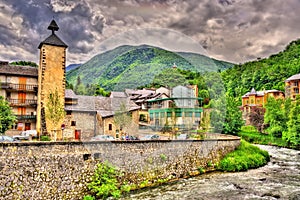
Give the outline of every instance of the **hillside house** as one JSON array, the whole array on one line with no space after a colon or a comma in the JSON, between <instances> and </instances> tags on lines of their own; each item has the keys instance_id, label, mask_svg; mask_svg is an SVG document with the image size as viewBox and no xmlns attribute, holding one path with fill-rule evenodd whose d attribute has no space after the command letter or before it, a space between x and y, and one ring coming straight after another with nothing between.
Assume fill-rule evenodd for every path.
<instances>
[{"instance_id":1,"label":"hillside house","mask_svg":"<svg viewBox=\"0 0 300 200\"><path fill-rule=\"evenodd\" d=\"M12 108L13 112L17 117L17 123L13 126L11 130L12 132L16 131L18 133L24 130L36 129L36 115L37 103L38 81L38 70L36 67L26 66L14 66L2 61L0 64L0 86L1 88L0 92L0 96L3 96L9 103Z\"/></svg>"},{"instance_id":2,"label":"hillside house","mask_svg":"<svg viewBox=\"0 0 300 200\"><path fill-rule=\"evenodd\" d=\"M267 102L267 99L272 96L273 97L276 99L280 98L284 98L285 96L283 92L278 90L272 90L256 91L253 87L252 90L244 95L242 97L242 105L241 110L242 110L244 114L249 113L255 109L257 107L264 107Z\"/></svg>"},{"instance_id":3,"label":"hillside house","mask_svg":"<svg viewBox=\"0 0 300 200\"><path fill-rule=\"evenodd\" d=\"M285 96L288 98L290 98L294 100L297 94L298 95L299 95L300 87L300 74L296 74L292 76L285 80Z\"/></svg>"},{"instance_id":4,"label":"hillside house","mask_svg":"<svg viewBox=\"0 0 300 200\"><path fill-rule=\"evenodd\" d=\"M149 110L148 110L150 117L150 125L157 129L161 129L165 127L175 127L179 129L185 129L198 128L200 121L201 117L201 113L203 112L201 103L202 99L198 97L198 93L197 86L177 86L171 89L171 97L161 98L157 98L148 100Z\"/></svg>"},{"instance_id":5,"label":"hillside house","mask_svg":"<svg viewBox=\"0 0 300 200\"><path fill-rule=\"evenodd\" d=\"M71 90L66 90L66 97L65 95L66 102L65 109L67 114L65 124L66 122L66 129L70 130L71 129L76 129L81 131L81 139L87 139L99 134L112 135L110 136L118 137L117 133L121 129L127 133L132 133L138 130L138 110L141 108L137 105L127 97L113 97L91 96L77 95ZM130 115L130 120L122 127L115 122L115 116L122 114ZM123 104L126 110L121 110Z\"/></svg>"}]
</instances>

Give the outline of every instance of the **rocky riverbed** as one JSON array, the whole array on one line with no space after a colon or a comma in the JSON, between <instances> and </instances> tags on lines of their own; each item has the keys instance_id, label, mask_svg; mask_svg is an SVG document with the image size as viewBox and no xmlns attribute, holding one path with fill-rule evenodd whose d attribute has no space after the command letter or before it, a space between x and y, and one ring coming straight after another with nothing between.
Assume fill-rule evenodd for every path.
<instances>
[{"instance_id":1,"label":"rocky riverbed","mask_svg":"<svg viewBox=\"0 0 300 200\"><path fill-rule=\"evenodd\" d=\"M138 191L127 195L121 199L133 199L148 200L152 199L167 200L184 199L191 200L195 199L199 200L230 199L265 199L269 200L274 199L286 199L295 200L300 199L300 151L276 147L259 145L260 148L268 151L271 156L271 161L265 166L258 169L250 170L246 172L228 173L215 172L188 179L181 180L177 182L149 189Z\"/></svg>"}]
</instances>

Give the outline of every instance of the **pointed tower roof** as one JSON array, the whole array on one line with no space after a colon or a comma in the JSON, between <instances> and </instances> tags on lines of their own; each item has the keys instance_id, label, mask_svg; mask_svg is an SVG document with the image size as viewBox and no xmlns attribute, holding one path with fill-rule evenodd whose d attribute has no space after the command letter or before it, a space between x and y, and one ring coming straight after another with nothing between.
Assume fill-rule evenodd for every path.
<instances>
[{"instance_id":1,"label":"pointed tower roof","mask_svg":"<svg viewBox=\"0 0 300 200\"><path fill-rule=\"evenodd\" d=\"M44 43L45 44L56 46L67 47L65 48L69 47L55 34L56 33L54 32L59 30L59 28L57 24L54 19L53 19L48 27L48 29L52 31L52 34L42 42L40 43L38 47L40 49Z\"/></svg>"},{"instance_id":2,"label":"pointed tower roof","mask_svg":"<svg viewBox=\"0 0 300 200\"><path fill-rule=\"evenodd\" d=\"M54 31L58 31L59 29L58 25L57 24L54 19L53 19L48 27L48 29Z\"/></svg>"},{"instance_id":3,"label":"pointed tower roof","mask_svg":"<svg viewBox=\"0 0 300 200\"><path fill-rule=\"evenodd\" d=\"M252 94L256 94L257 93L255 89L253 87L250 93L250 96Z\"/></svg>"}]
</instances>

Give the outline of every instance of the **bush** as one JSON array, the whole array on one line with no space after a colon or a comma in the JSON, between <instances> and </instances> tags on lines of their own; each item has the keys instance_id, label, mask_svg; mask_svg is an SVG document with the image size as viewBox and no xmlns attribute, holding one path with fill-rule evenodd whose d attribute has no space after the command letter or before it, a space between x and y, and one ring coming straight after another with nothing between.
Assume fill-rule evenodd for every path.
<instances>
[{"instance_id":1,"label":"bush","mask_svg":"<svg viewBox=\"0 0 300 200\"><path fill-rule=\"evenodd\" d=\"M51 141L51 138L48 136L42 135L44 136L40 136L40 141Z\"/></svg>"},{"instance_id":2,"label":"bush","mask_svg":"<svg viewBox=\"0 0 300 200\"><path fill-rule=\"evenodd\" d=\"M221 160L218 166L218 170L225 171L235 172L238 171L245 171L249 169L256 168L263 166L267 163L270 159L268 152L260 149L258 147L254 146L243 140L242 140L240 145L235 151L228 154Z\"/></svg>"},{"instance_id":3,"label":"bush","mask_svg":"<svg viewBox=\"0 0 300 200\"><path fill-rule=\"evenodd\" d=\"M121 177L121 174L117 169L107 162L103 163L99 163L92 178L92 181L88 184L88 188L92 194L92 195L96 197L96 199L105 199L110 196L113 196L114 198L118 198L121 196L122 192L126 192L130 191L130 187L128 185L119 183L117 179Z\"/></svg>"},{"instance_id":4,"label":"bush","mask_svg":"<svg viewBox=\"0 0 300 200\"><path fill-rule=\"evenodd\" d=\"M84 199L82 200L95 200L95 198L89 195L84 196Z\"/></svg>"}]
</instances>

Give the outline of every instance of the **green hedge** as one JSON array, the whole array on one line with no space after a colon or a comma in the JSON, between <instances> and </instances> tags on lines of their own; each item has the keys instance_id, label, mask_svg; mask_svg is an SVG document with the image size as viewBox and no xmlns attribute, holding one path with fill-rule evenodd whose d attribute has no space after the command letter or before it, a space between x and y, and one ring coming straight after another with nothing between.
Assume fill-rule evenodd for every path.
<instances>
[{"instance_id":1,"label":"green hedge","mask_svg":"<svg viewBox=\"0 0 300 200\"><path fill-rule=\"evenodd\" d=\"M240 146L234 151L226 155L220 162L217 169L221 171L231 171L229 172L245 171L249 169L256 168L263 166L270 160L270 157L267 151L262 150L255 146L243 140L242 140Z\"/></svg>"}]
</instances>

